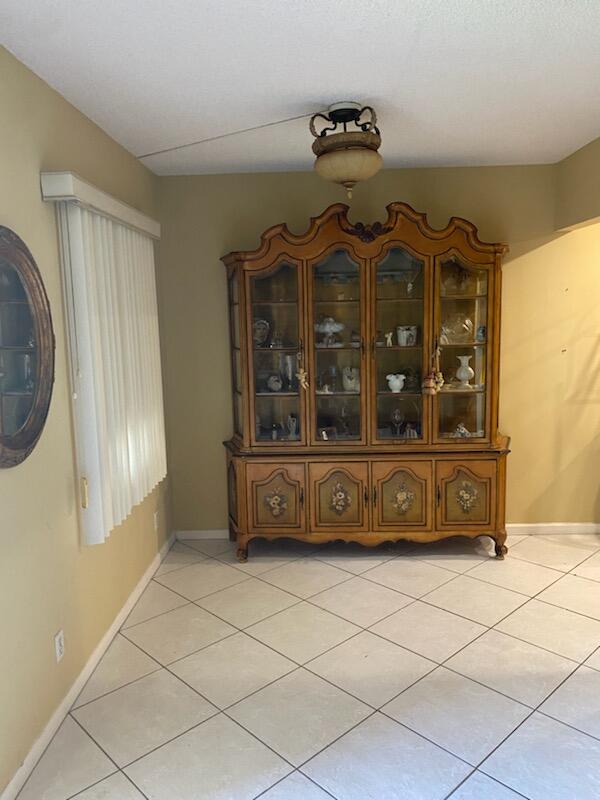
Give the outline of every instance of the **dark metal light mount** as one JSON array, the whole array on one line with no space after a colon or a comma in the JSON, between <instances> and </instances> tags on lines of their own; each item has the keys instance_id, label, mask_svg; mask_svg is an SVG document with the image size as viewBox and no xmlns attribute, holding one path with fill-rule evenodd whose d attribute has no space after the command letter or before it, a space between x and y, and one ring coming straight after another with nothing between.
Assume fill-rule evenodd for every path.
<instances>
[{"instance_id":1,"label":"dark metal light mount","mask_svg":"<svg viewBox=\"0 0 600 800\"><path fill-rule=\"evenodd\" d=\"M345 101L331 105L326 113L317 113L312 116L309 124L310 130L315 138L326 136L328 132L336 132L340 126L344 132L348 132L348 124L353 123L355 128L363 132L369 132L380 133L376 125L377 119L374 109L369 106L363 106L359 103L352 101ZM330 125L323 128L318 133L315 124L316 119L321 119ZM361 122L363 115L368 112L370 116L368 120Z\"/></svg>"}]
</instances>

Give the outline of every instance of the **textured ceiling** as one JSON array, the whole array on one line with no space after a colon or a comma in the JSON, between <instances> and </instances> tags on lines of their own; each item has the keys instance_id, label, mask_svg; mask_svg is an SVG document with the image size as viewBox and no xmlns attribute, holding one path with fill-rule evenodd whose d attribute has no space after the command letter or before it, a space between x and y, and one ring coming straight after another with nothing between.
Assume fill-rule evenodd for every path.
<instances>
[{"instance_id":1,"label":"textured ceiling","mask_svg":"<svg viewBox=\"0 0 600 800\"><path fill-rule=\"evenodd\" d=\"M239 0L1 0L0 5L0 37L10 51L136 156L310 113L339 100L353 99L376 106L383 138L382 152L387 166L466 165L555 162L600 135L600 0ZM300 119L142 159L157 174L207 173L309 169L312 163L307 119Z\"/></svg>"}]
</instances>

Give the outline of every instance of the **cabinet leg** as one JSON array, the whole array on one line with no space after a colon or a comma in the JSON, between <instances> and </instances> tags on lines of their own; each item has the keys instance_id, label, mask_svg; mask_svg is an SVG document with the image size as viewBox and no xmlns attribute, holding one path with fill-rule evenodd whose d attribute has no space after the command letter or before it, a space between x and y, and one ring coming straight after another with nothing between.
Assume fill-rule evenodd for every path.
<instances>
[{"instance_id":1,"label":"cabinet leg","mask_svg":"<svg viewBox=\"0 0 600 800\"><path fill-rule=\"evenodd\" d=\"M239 562L243 563L247 561L248 555L248 542L246 538L238 536L237 541L237 546L236 557Z\"/></svg>"},{"instance_id":2,"label":"cabinet leg","mask_svg":"<svg viewBox=\"0 0 600 800\"><path fill-rule=\"evenodd\" d=\"M503 560L505 555L508 553L508 549L505 544L507 536L506 531L494 538L495 544L495 549L496 559Z\"/></svg>"}]
</instances>

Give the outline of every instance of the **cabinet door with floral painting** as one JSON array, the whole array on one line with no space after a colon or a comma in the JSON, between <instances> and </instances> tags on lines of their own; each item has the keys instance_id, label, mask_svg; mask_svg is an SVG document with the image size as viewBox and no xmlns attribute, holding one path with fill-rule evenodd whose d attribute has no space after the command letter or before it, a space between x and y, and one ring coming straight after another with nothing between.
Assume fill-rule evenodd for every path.
<instances>
[{"instance_id":1,"label":"cabinet door with floral painting","mask_svg":"<svg viewBox=\"0 0 600 800\"><path fill-rule=\"evenodd\" d=\"M408 528L412 530L419 529L425 531L432 529L432 498L433 470L431 461L418 461L388 462L372 462L372 476L373 530L383 531Z\"/></svg>"},{"instance_id":2,"label":"cabinet door with floral painting","mask_svg":"<svg viewBox=\"0 0 600 800\"><path fill-rule=\"evenodd\" d=\"M437 527L441 529L452 529L457 531L494 528L496 520L496 502L497 464L495 460L463 460L459 461L439 461L436 465L436 493Z\"/></svg>"},{"instance_id":3,"label":"cabinet door with floral painting","mask_svg":"<svg viewBox=\"0 0 600 800\"><path fill-rule=\"evenodd\" d=\"M369 531L369 471L367 462L326 462L309 464L309 480L311 495L311 531Z\"/></svg>"},{"instance_id":4,"label":"cabinet door with floral painting","mask_svg":"<svg viewBox=\"0 0 600 800\"><path fill-rule=\"evenodd\" d=\"M305 507L305 466L301 463L268 464L250 462L246 468L246 481L248 501L248 528L250 533L280 533L284 535L288 532L304 532L306 528Z\"/></svg>"},{"instance_id":5,"label":"cabinet door with floral painting","mask_svg":"<svg viewBox=\"0 0 600 800\"><path fill-rule=\"evenodd\" d=\"M491 403L490 389L492 378L494 320L491 299L493 295L493 269L491 264L472 265L456 253L452 252L436 260L435 334L439 360L439 368L445 381L434 402L434 441L447 443L451 442L490 441Z\"/></svg>"}]
</instances>

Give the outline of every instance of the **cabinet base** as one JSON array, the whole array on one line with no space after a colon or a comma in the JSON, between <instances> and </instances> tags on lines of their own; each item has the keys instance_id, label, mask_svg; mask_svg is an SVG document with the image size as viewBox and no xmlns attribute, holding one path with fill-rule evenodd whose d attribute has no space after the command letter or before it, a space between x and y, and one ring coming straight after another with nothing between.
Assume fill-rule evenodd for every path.
<instances>
[{"instance_id":1,"label":"cabinet base","mask_svg":"<svg viewBox=\"0 0 600 800\"><path fill-rule=\"evenodd\" d=\"M239 532L234 536L237 545L236 557L239 562L244 563L248 560L248 544L254 539L265 539L271 541L277 541L283 539L292 539L316 545L325 544L333 542L356 543L360 544L367 548L371 548L386 543L395 543L401 541L407 541L415 543L426 544L450 538L461 538L476 539L483 536L491 538L494 542L495 557L499 560L503 560L508 551L505 532L429 532L424 536L418 533L388 534L377 533L356 535L350 534L339 534L326 536L322 534L250 534Z\"/></svg>"}]
</instances>

